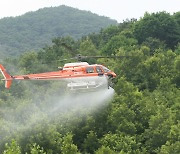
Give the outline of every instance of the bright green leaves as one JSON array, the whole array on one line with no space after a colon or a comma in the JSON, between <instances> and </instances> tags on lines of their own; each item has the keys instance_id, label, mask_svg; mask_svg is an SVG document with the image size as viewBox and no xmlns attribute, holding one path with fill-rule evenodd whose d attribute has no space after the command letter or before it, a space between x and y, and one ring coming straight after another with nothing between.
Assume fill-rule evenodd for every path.
<instances>
[{"instance_id":1,"label":"bright green leaves","mask_svg":"<svg viewBox=\"0 0 180 154\"><path fill-rule=\"evenodd\" d=\"M157 150L158 147L161 147L161 145L165 144L168 138L168 135L170 131L171 127L174 123L174 115L170 109L165 107L164 105L160 105L159 107L158 105L158 109L156 114L151 116L149 122L149 129L146 130L144 136L144 137L146 141L146 146L150 151Z\"/></svg>"},{"instance_id":2,"label":"bright green leaves","mask_svg":"<svg viewBox=\"0 0 180 154\"><path fill-rule=\"evenodd\" d=\"M62 147L61 148L62 154L78 154L79 153L78 150L77 146L73 144L72 137L74 136L70 133L68 134L67 135L63 137Z\"/></svg>"},{"instance_id":3,"label":"bright green leaves","mask_svg":"<svg viewBox=\"0 0 180 154\"><path fill-rule=\"evenodd\" d=\"M100 142L103 146L108 147L112 150L118 152L130 153L134 151L138 150L138 143L137 145L136 140L135 138L128 135L126 135L122 133L113 134L109 133L110 134L106 134L100 141Z\"/></svg>"},{"instance_id":4,"label":"bright green leaves","mask_svg":"<svg viewBox=\"0 0 180 154\"><path fill-rule=\"evenodd\" d=\"M174 125L171 126L171 128L170 132L168 136L169 139L166 143L166 144L161 147L160 154L171 154L171 153L175 154L179 154L180 152L180 147L179 149L180 145L180 123L178 120L178 124Z\"/></svg>"},{"instance_id":5,"label":"bright green leaves","mask_svg":"<svg viewBox=\"0 0 180 154\"><path fill-rule=\"evenodd\" d=\"M171 144L168 142L164 145L162 146L160 151L159 154L179 154L180 152L180 147L179 149L180 145L180 141L178 141L176 142Z\"/></svg>"},{"instance_id":6,"label":"bright green leaves","mask_svg":"<svg viewBox=\"0 0 180 154\"><path fill-rule=\"evenodd\" d=\"M84 41L83 39L81 43L80 44L80 48L79 46L78 53L80 53L81 55L88 56L92 56L99 55L99 54L95 46L89 38L87 37ZM86 61L91 64L94 63L96 63L96 59L92 58L94 59L88 58L90 59L85 59L85 61ZM84 62L84 59L82 59L83 60Z\"/></svg>"},{"instance_id":7,"label":"bright green leaves","mask_svg":"<svg viewBox=\"0 0 180 154\"><path fill-rule=\"evenodd\" d=\"M4 150L3 154L21 154L21 152L20 147L16 141L16 140L13 139L9 145L8 142L5 146L5 150Z\"/></svg>"},{"instance_id":8,"label":"bright green leaves","mask_svg":"<svg viewBox=\"0 0 180 154\"><path fill-rule=\"evenodd\" d=\"M32 145L31 149L30 154L46 154L46 152L44 152L43 148L42 148L38 145L36 143Z\"/></svg>"},{"instance_id":9,"label":"bright green leaves","mask_svg":"<svg viewBox=\"0 0 180 154\"><path fill-rule=\"evenodd\" d=\"M117 106L114 107L111 113L108 118L109 124L110 129L109 130L113 132L119 132L117 131L124 132L126 134L130 134L132 135L136 133L136 128L133 122L134 122L135 117L135 113L130 109L129 110L127 105L123 103L124 104L119 105L119 107ZM116 103L120 103L122 102L118 102Z\"/></svg>"},{"instance_id":10,"label":"bright green leaves","mask_svg":"<svg viewBox=\"0 0 180 154\"><path fill-rule=\"evenodd\" d=\"M103 146L98 149L95 153L96 154L116 154L116 152L110 149L108 145L107 147L103 145Z\"/></svg>"},{"instance_id":11,"label":"bright green leaves","mask_svg":"<svg viewBox=\"0 0 180 154\"><path fill-rule=\"evenodd\" d=\"M171 128L171 129L168 136L170 143L173 143L177 141L180 141L180 122L178 119L177 124L172 125Z\"/></svg>"},{"instance_id":12,"label":"bright green leaves","mask_svg":"<svg viewBox=\"0 0 180 154\"><path fill-rule=\"evenodd\" d=\"M87 37L86 39L82 41L79 48L78 53L82 54L86 56L93 56L98 54L97 51L97 50L95 46L89 38Z\"/></svg>"}]
</instances>

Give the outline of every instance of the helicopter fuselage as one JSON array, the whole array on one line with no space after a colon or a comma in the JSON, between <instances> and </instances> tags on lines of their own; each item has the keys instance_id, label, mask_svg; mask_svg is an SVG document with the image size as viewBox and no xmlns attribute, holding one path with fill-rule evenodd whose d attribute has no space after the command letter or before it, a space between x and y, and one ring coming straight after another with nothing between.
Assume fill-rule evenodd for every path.
<instances>
[{"instance_id":1,"label":"helicopter fuselage","mask_svg":"<svg viewBox=\"0 0 180 154\"><path fill-rule=\"evenodd\" d=\"M34 74L21 75L13 76L9 75L6 71L2 65L0 65L0 69L5 79L2 79L6 81L6 88L10 88L13 79L14 80L63 80L67 82L67 87L72 90L72 89L89 88L96 88L108 83L108 79L111 78L115 78L116 76L116 74L104 66L98 64L90 65L86 62L82 62L78 63L69 63L65 64L63 68L62 67L59 71L53 72L49 72Z\"/></svg>"}]
</instances>

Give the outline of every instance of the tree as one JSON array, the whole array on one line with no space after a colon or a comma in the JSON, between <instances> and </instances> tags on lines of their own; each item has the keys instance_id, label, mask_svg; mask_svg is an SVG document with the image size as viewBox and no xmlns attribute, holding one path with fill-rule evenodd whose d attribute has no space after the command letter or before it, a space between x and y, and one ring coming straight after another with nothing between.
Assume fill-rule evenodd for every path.
<instances>
[{"instance_id":1,"label":"tree","mask_svg":"<svg viewBox=\"0 0 180 154\"><path fill-rule=\"evenodd\" d=\"M79 153L78 150L77 146L73 144L72 137L74 136L70 133L67 134L67 135L63 137L63 141L61 149L63 154L78 154Z\"/></svg>"},{"instance_id":2,"label":"tree","mask_svg":"<svg viewBox=\"0 0 180 154\"><path fill-rule=\"evenodd\" d=\"M91 40L92 39L89 39L88 37L80 43L80 46L78 52L84 55L91 56L97 55L97 50L95 46Z\"/></svg>"},{"instance_id":3,"label":"tree","mask_svg":"<svg viewBox=\"0 0 180 154\"><path fill-rule=\"evenodd\" d=\"M41 147L35 143L35 144L32 145L30 153L33 154L46 154L46 152L44 152L43 148L39 148Z\"/></svg>"},{"instance_id":4,"label":"tree","mask_svg":"<svg viewBox=\"0 0 180 154\"><path fill-rule=\"evenodd\" d=\"M180 147L179 149L180 145L180 143L178 140L177 142L170 144L168 141L164 146L163 144L159 153L160 154L179 154L180 152Z\"/></svg>"},{"instance_id":5,"label":"tree","mask_svg":"<svg viewBox=\"0 0 180 154\"><path fill-rule=\"evenodd\" d=\"M37 66L38 62L37 53L33 52L27 52L23 54L22 54L19 59L19 66L23 69L25 73L36 72L33 70L37 69L38 65Z\"/></svg>"},{"instance_id":6,"label":"tree","mask_svg":"<svg viewBox=\"0 0 180 154\"><path fill-rule=\"evenodd\" d=\"M101 145L105 147L109 147L108 149L109 151L109 148L114 151L120 153L131 153L136 151L137 153L138 151L138 144L136 142L135 137L129 136L130 135L126 135L123 133L117 133L115 134L109 133L105 135L104 136L100 141ZM107 148L106 149L107 151Z\"/></svg>"},{"instance_id":7,"label":"tree","mask_svg":"<svg viewBox=\"0 0 180 154\"><path fill-rule=\"evenodd\" d=\"M167 46L173 49L177 44L180 39L180 34L179 36L180 30L179 32L179 27L176 21L169 13L163 12L157 12L159 13L155 13L149 14L150 13L145 13L144 17L142 18L137 22L136 23L134 27L134 34L139 43L141 43L148 38L151 37L159 39L167 44Z\"/></svg>"},{"instance_id":8,"label":"tree","mask_svg":"<svg viewBox=\"0 0 180 154\"><path fill-rule=\"evenodd\" d=\"M179 154L180 152L180 147L179 149L180 145L180 123L178 120L178 123L174 125L171 126L171 129L169 134L168 137L169 138L165 145L162 146L160 152L160 154L171 154L171 153L175 154Z\"/></svg>"},{"instance_id":9,"label":"tree","mask_svg":"<svg viewBox=\"0 0 180 154\"><path fill-rule=\"evenodd\" d=\"M122 48L123 49L127 51L129 51L133 49L137 43L137 40L132 37L127 37L127 35L126 37L127 33L131 35L131 32L122 32L118 35L116 35L112 37L102 49L103 54L108 55L116 54L118 49Z\"/></svg>"},{"instance_id":10,"label":"tree","mask_svg":"<svg viewBox=\"0 0 180 154\"><path fill-rule=\"evenodd\" d=\"M180 27L180 11L175 13L174 12L173 16L176 21Z\"/></svg>"},{"instance_id":11,"label":"tree","mask_svg":"<svg viewBox=\"0 0 180 154\"><path fill-rule=\"evenodd\" d=\"M5 149L3 153L4 154L21 154L20 146L17 144L16 140L13 139L10 144L9 146L8 142L5 146Z\"/></svg>"},{"instance_id":12,"label":"tree","mask_svg":"<svg viewBox=\"0 0 180 154\"><path fill-rule=\"evenodd\" d=\"M165 51L166 44L162 41L161 40L156 38L149 37L147 38L146 39L142 44L150 48L150 55L152 55L157 52L159 51L159 49L163 51Z\"/></svg>"},{"instance_id":13,"label":"tree","mask_svg":"<svg viewBox=\"0 0 180 154\"><path fill-rule=\"evenodd\" d=\"M92 131L90 131L88 135L87 133L87 137L84 141L83 146L85 151L89 153L94 153L92 152L96 151L99 146L98 138L97 137L96 133L95 133Z\"/></svg>"},{"instance_id":14,"label":"tree","mask_svg":"<svg viewBox=\"0 0 180 154\"><path fill-rule=\"evenodd\" d=\"M108 147L102 146L94 153L97 154L116 154L116 152L112 150L107 146Z\"/></svg>"},{"instance_id":15,"label":"tree","mask_svg":"<svg viewBox=\"0 0 180 154\"><path fill-rule=\"evenodd\" d=\"M80 48L79 46L78 53L79 53L86 56L94 56L99 54L95 46L91 40L91 38L90 40L88 36L87 38L80 43ZM93 63L97 62L96 61L95 59L88 59L90 60L87 59L86 61L92 64Z\"/></svg>"},{"instance_id":16,"label":"tree","mask_svg":"<svg viewBox=\"0 0 180 154\"><path fill-rule=\"evenodd\" d=\"M158 110L157 108L157 113L154 115L152 115L149 121L149 129L146 129L145 133L144 134L145 144L147 148L150 153L153 152L157 151L158 149L159 148L167 142L169 133L172 125L174 124L174 115L171 110L172 109L168 108L164 105L159 105Z\"/></svg>"}]
</instances>

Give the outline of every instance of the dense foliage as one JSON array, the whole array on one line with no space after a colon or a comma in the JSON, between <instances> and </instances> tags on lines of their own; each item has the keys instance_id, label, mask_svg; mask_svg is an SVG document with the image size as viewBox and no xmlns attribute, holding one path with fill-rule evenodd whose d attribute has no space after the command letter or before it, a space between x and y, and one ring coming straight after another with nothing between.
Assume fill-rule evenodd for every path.
<instances>
[{"instance_id":1,"label":"dense foliage","mask_svg":"<svg viewBox=\"0 0 180 154\"><path fill-rule=\"evenodd\" d=\"M84 11L69 7L65 6L60 6L58 7L44 8L34 12L30 12L25 14L21 16L4 18L0 20L0 49L1 51L0 56L8 57L10 55L15 56L20 54L23 52L34 49L35 50L43 47L47 44L50 45L52 38L56 37L65 36L69 35L77 39L92 32L98 32L102 28L104 28L108 26L117 24L116 21L103 16L99 16L90 12Z\"/></svg>"},{"instance_id":2,"label":"dense foliage","mask_svg":"<svg viewBox=\"0 0 180 154\"><path fill-rule=\"evenodd\" d=\"M115 71L118 75L114 82L115 95L112 100L106 102L109 90L95 93L69 94L63 87L63 83L57 82L28 82L14 83L10 90L3 89L4 83L0 83L1 87L0 98L0 153L25 153L25 152L33 154L40 153L61 153L65 154L84 153L106 154L117 153L139 153L180 154L180 116L179 112L180 108L180 36L179 32L180 11L173 15L163 12L150 14L146 13L144 17L138 21L133 19L125 21L116 26L111 26L102 30L98 33L89 34L79 40L75 40L71 37L62 37L53 39L52 46L47 46L39 52L28 52L15 59L8 59L3 63L12 74L41 72L46 71L51 71L56 67L63 64L59 59L72 57L78 53L86 55L125 55L129 56L125 58L107 59L88 59L88 62L105 64L109 68Z\"/></svg>"}]
</instances>

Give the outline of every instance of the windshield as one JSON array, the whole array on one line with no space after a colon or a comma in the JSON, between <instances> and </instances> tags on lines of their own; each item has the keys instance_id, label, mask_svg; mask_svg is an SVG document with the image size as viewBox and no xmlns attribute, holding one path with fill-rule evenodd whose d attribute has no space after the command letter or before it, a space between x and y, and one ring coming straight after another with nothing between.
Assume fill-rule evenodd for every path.
<instances>
[{"instance_id":1,"label":"windshield","mask_svg":"<svg viewBox=\"0 0 180 154\"><path fill-rule=\"evenodd\" d=\"M107 68L103 66L104 73L105 72L109 72L111 71Z\"/></svg>"}]
</instances>

